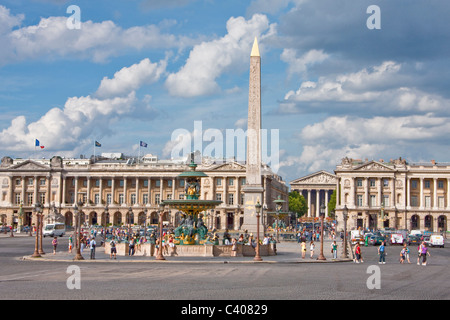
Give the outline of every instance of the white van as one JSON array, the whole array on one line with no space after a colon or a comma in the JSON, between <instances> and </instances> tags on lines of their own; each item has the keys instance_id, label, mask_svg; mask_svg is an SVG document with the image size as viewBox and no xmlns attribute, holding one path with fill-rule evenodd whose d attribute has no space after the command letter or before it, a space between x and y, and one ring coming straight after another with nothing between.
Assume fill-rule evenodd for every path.
<instances>
[{"instance_id":1,"label":"white van","mask_svg":"<svg viewBox=\"0 0 450 320\"><path fill-rule=\"evenodd\" d=\"M62 237L65 233L65 224L63 223L56 223L54 224L47 224L44 229L43 231L43 235L44 237L48 236L53 237L58 236Z\"/></svg>"},{"instance_id":2,"label":"white van","mask_svg":"<svg viewBox=\"0 0 450 320\"><path fill-rule=\"evenodd\" d=\"M426 244L434 247L437 246L444 247L444 237L441 235L431 235L429 241L426 241Z\"/></svg>"}]
</instances>

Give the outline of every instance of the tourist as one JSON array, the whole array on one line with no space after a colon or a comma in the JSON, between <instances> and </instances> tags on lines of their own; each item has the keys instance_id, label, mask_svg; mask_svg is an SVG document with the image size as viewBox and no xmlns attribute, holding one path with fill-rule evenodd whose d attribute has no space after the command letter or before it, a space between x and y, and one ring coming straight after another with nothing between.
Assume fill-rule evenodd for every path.
<instances>
[{"instance_id":1,"label":"tourist","mask_svg":"<svg viewBox=\"0 0 450 320\"><path fill-rule=\"evenodd\" d=\"M54 256L56 254L56 250L58 243L58 242L56 235L52 241L53 248L53 252Z\"/></svg>"},{"instance_id":2,"label":"tourist","mask_svg":"<svg viewBox=\"0 0 450 320\"><path fill-rule=\"evenodd\" d=\"M110 258L111 260L113 255L115 260L116 259L116 255L117 253L115 237L114 236L110 242Z\"/></svg>"},{"instance_id":3,"label":"tourist","mask_svg":"<svg viewBox=\"0 0 450 320\"><path fill-rule=\"evenodd\" d=\"M128 254L129 256L133 256L135 252L135 239L133 238L132 237L129 243L129 250Z\"/></svg>"},{"instance_id":4,"label":"tourist","mask_svg":"<svg viewBox=\"0 0 450 320\"><path fill-rule=\"evenodd\" d=\"M364 261L362 259L362 255L361 248L359 242L358 242L355 247L354 252L355 256L355 260L353 260L357 263L363 263Z\"/></svg>"},{"instance_id":5,"label":"tourist","mask_svg":"<svg viewBox=\"0 0 450 320\"><path fill-rule=\"evenodd\" d=\"M306 254L306 249L307 251L306 247L306 243L307 242L303 241L302 240L301 245L302 259L304 259Z\"/></svg>"},{"instance_id":6,"label":"tourist","mask_svg":"<svg viewBox=\"0 0 450 320\"><path fill-rule=\"evenodd\" d=\"M385 260L386 252L385 242L383 241L379 247L378 249L379 259L379 264L385 264Z\"/></svg>"},{"instance_id":7,"label":"tourist","mask_svg":"<svg viewBox=\"0 0 450 320\"><path fill-rule=\"evenodd\" d=\"M421 252L422 262L422 266L426 266L427 264L427 255L430 256L430 254L426 245L425 242L422 242Z\"/></svg>"},{"instance_id":8,"label":"tourist","mask_svg":"<svg viewBox=\"0 0 450 320\"><path fill-rule=\"evenodd\" d=\"M311 241L310 244L310 256L311 260L313 258L315 246L314 241Z\"/></svg>"},{"instance_id":9,"label":"tourist","mask_svg":"<svg viewBox=\"0 0 450 320\"><path fill-rule=\"evenodd\" d=\"M93 236L92 238L89 245L90 247L90 259L95 259L95 252L96 242Z\"/></svg>"},{"instance_id":10,"label":"tourist","mask_svg":"<svg viewBox=\"0 0 450 320\"><path fill-rule=\"evenodd\" d=\"M333 241L332 245L331 243L331 252L333 255L333 259L337 259L337 250L338 244L337 246L336 241Z\"/></svg>"},{"instance_id":11,"label":"tourist","mask_svg":"<svg viewBox=\"0 0 450 320\"><path fill-rule=\"evenodd\" d=\"M234 238L232 238L231 256L234 257L238 256L237 255L237 240Z\"/></svg>"}]
</instances>

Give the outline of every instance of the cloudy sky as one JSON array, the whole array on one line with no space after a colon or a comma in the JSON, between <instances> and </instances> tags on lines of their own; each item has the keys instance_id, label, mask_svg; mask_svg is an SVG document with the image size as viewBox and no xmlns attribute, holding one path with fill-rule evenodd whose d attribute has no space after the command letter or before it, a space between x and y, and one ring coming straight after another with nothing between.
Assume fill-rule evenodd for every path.
<instances>
[{"instance_id":1,"label":"cloudy sky","mask_svg":"<svg viewBox=\"0 0 450 320\"><path fill-rule=\"evenodd\" d=\"M219 135L246 128L248 101L249 56L254 38L258 38L262 60L262 98L263 126L268 132L267 158L286 182L322 169L330 171L346 156L358 159L391 159L402 157L411 162L426 161L450 162L450 91L450 30L449 26L450 2L441 0L252 0L120 0L75 1L57 0L1 0L0 8L0 154L14 157L91 156L95 139L103 145L95 152L122 152L129 155L138 155L140 140L149 144L140 153L152 153L168 159L182 140L212 155L231 154L225 147L219 151ZM38 139L45 149L35 150L34 139ZM374 5L379 9L378 13L367 9ZM381 29L368 28L376 22Z\"/></svg>"}]
</instances>

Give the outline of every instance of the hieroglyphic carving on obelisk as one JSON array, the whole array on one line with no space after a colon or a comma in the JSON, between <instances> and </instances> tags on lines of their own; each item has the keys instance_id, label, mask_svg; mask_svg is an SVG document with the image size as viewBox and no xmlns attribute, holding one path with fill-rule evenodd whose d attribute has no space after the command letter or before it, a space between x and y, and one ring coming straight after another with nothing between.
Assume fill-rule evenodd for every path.
<instances>
[{"instance_id":1,"label":"hieroglyphic carving on obelisk","mask_svg":"<svg viewBox=\"0 0 450 320\"><path fill-rule=\"evenodd\" d=\"M249 93L248 116L247 139L246 181L246 185L243 186L244 198L244 222L241 228L255 234L257 222L255 211L255 206L258 201L262 204L264 203L263 196L263 190L261 176L261 59L257 39L255 38L251 54L250 61ZM262 218L260 221L260 232L264 231L261 222Z\"/></svg>"}]
</instances>

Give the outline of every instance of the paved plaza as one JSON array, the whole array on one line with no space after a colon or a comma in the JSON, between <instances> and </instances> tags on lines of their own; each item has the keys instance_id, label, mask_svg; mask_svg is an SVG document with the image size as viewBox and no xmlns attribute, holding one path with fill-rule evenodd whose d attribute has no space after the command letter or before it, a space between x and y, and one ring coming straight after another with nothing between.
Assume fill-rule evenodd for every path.
<instances>
[{"instance_id":1,"label":"paved plaza","mask_svg":"<svg viewBox=\"0 0 450 320\"><path fill-rule=\"evenodd\" d=\"M230 300L318 300L419 299L450 299L449 261L450 248L430 248L431 255L428 266L416 265L416 255L411 254L411 264L398 264L399 246L388 246L386 265L378 265L377 247L362 247L364 263L358 264L351 261L331 261L330 240L324 242L325 263L308 258L301 259L299 243L293 242L282 242L277 245L278 256L263 257L263 262L253 262L251 257L232 258L228 257L168 257L164 262L156 261L154 257L120 257L112 261L98 248L95 260L89 260L88 251L84 252L85 261L72 261L73 256L63 251L67 237L60 238L61 250L55 256L51 252L51 238L44 238L45 258L33 260L22 258L31 256L34 249L34 237L0 235L0 299L114 299L177 300L182 306L184 301ZM76 268L80 288L69 288ZM379 274L379 288L374 288L374 277Z\"/></svg>"}]
</instances>

